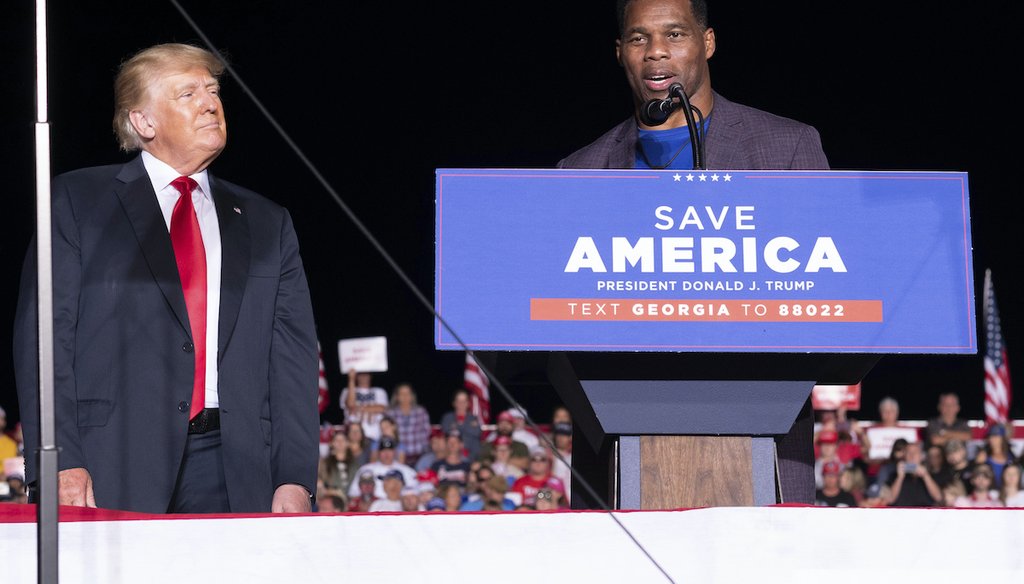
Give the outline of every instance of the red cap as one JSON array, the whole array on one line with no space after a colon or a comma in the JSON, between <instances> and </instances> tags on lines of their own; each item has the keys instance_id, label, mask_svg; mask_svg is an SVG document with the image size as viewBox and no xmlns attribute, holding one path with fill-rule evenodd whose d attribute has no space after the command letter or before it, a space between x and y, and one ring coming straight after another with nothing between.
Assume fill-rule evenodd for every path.
<instances>
[{"instance_id":1,"label":"red cap","mask_svg":"<svg viewBox=\"0 0 1024 584\"><path fill-rule=\"evenodd\" d=\"M836 431L830 430L823 430L818 434L817 443L834 443L838 442L838 435Z\"/></svg>"},{"instance_id":2,"label":"red cap","mask_svg":"<svg viewBox=\"0 0 1024 584\"><path fill-rule=\"evenodd\" d=\"M436 486L438 482L438 477L435 471L431 469L426 469L417 473L417 481L421 483L428 483L432 484Z\"/></svg>"},{"instance_id":3,"label":"red cap","mask_svg":"<svg viewBox=\"0 0 1024 584\"><path fill-rule=\"evenodd\" d=\"M836 474L840 474L842 470L841 466L838 462L834 461L828 461L823 464L822 469L822 475Z\"/></svg>"},{"instance_id":4,"label":"red cap","mask_svg":"<svg viewBox=\"0 0 1024 584\"><path fill-rule=\"evenodd\" d=\"M563 481L557 477L551 476L553 477L549 477L545 483L545 487L550 488L561 493L564 497L565 493L565 487Z\"/></svg>"}]
</instances>

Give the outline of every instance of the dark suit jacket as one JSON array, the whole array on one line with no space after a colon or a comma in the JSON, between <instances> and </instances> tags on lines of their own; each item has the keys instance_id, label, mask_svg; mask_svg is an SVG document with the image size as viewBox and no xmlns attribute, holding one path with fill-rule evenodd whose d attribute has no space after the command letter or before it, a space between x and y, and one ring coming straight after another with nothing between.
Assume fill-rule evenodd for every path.
<instances>
[{"instance_id":1,"label":"dark suit jacket","mask_svg":"<svg viewBox=\"0 0 1024 584\"><path fill-rule=\"evenodd\" d=\"M92 476L96 501L99 507L158 513L167 512L186 439L194 362L187 312L168 231L140 157L126 164L82 169L56 177L52 189L55 407L60 470L84 466ZM275 487L294 482L315 493L318 452L318 359L310 296L290 216L285 209L251 191L211 176L210 182L222 239L222 277L219 322L218 382L224 463L232 512L268 512ZM15 361L27 456L27 481L35 481L38 439L36 254L33 243L25 262L15 324Z\"/></svg>"},{"instance_id":2,"label":"dark suit jacket","mask_svg":"<svg viewBox=\"0 0 1024 584\"><path fill-rule=\"evenodd\" d=\"M715 93L713 109L705 138L706 160L708 169L751 170L816 170L829 168L818 133L813 127L796 121L732 102ZM604 134L591 144L575 152L558 163L559 168L629 169L634 167L638 134L636 119L631 117Z\"/></svg>"},{"instance_id":3,"label":"dark suit jacket","mask_svg":"<svg viewBox=\"0 0 1024 584\"><path fill-rule=\"evenodd\" d=\"M829 165L816 129L800 122L732 102L715 93L712 112L705 138L706 164L709 169L736 170L828 170ZM813 440L813 415L809 398L789 433L777 439L778 472L784 502L813 503L815 495ZM628 169L634 167L638 134L636 118L631 117L607 132L591 144L573 153L558 163L558 168Z\"/></svg>"}]
</instances>

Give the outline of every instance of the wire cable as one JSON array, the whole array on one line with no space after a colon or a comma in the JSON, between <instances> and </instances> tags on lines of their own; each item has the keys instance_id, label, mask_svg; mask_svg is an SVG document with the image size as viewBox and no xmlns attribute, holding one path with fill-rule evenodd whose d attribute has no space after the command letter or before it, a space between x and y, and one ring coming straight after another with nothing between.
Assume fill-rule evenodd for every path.
<instances>
[{"instance_id":1,"label":"wire cable","mask_svg":"<svg viewBox=\"0 0 1024 584\"><path fill-rule=\"evenodd\" d=\"M528 425L548 447L554 456L569 468L571 474L645 556L670 583L674 580L615 514L605 501L596 493L592 487L561 455L550 439L539 428L500 382L478 359L447 322L442 318L433 305L422 293L372 233L349 207L297 144L253 92L177 0L169 0L206 46L221 62L227 71L246 95L357 228L419 301L431 312L433 316L452 336L461 347L474 358L481 370L509 403L521 414Z\"/></svg>"}]
</instances>

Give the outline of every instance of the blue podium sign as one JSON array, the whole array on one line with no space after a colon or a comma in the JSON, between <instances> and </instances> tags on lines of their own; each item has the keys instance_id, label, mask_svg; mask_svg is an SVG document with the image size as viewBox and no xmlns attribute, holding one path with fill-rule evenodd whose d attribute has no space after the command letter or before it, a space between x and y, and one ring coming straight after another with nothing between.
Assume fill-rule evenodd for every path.
<instances>
[{"instance_id":1,"label":"blue podium sign","mask_svg":"<svg viewBox=\"0 0 1024 584\"><path fill-rule=\"evenodd\" d=\"M437 169L436 174L436 247L435 306L443 321L473 350L875 353L975 353L977 349L967 174L955 172L564 170L513 169ZM462 350L454 335L438 320L434 343L438 349Z\"/></svg>"}]
</instances>

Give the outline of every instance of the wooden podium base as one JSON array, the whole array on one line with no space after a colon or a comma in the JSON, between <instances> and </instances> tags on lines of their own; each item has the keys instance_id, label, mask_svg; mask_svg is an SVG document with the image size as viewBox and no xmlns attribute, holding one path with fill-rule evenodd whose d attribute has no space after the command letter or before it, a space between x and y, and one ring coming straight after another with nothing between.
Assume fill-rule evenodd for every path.
<instances>
[{"instance_id":1,"label":"wooden podium base","mask_svg":"<svg viewBox=\"0 0 1024 584\"><path fill-rule=\"evenodd\" d=\"M642 484L640 496L641 509L664 509L713 506L753 506L753 490L749 480L737 480L737 477L749 477L752 465L750 437L658 436L642 436L640 442Z\"/></svg>"},{"instance_id":2,"label":"wooden podium base","mask_svg":"<svg viewBox=\"0 0 1024 584\"><path fill-rule=\"evenodd\" d=\"M644 435L619 437L619 509L659 510L717 506L755 506L775 503L776 487L774 472L774 444L770 438L743 436Z\"/></svg>"}]
</instances>

